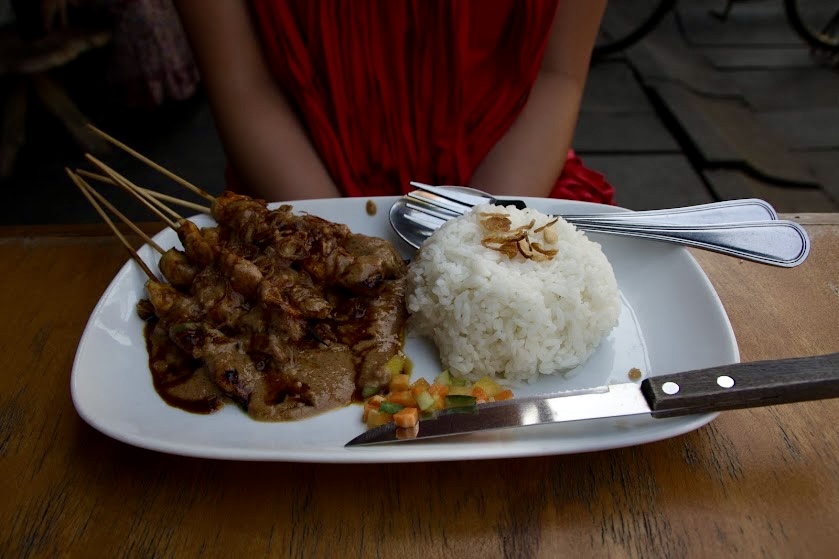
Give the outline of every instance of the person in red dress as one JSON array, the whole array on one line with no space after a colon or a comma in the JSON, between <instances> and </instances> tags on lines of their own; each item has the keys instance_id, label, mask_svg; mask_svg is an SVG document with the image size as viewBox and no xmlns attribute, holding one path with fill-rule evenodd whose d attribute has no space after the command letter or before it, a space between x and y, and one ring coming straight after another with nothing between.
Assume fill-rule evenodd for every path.
<instances>
[{"instance_id":1,"label":"person in red dress","mask_svg":"<svg viewBox=\"0 0 839 559\"><path fill-rule=\"evenodd\" d=\"M614 191L601 174L586 168L570 148L594 42L606 0L175 0L194 52L228 159L231 188L273 201L326 197L387 195L408 192L411 179L433 184L468 185L493 193L523 196L547 196L612 203Z\"/></svg>"}]
</instances>

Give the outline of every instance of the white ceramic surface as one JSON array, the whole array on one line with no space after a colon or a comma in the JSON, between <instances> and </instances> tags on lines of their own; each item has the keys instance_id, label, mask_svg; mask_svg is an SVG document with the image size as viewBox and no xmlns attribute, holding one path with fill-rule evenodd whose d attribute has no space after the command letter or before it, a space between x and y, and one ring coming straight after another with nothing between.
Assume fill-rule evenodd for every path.
<instances>
[{"instance_id":1,"label":"white ceramic surface","mask_svg":"<svg viewBox=\"0 0 839 559\"><path fill-rule=\"evenodd\" d=\"M252 420L231 404L213 415L196 415L168 406L153 390L141 322L134 307L144 293L145 274L130 260L120 270L94 309L78 346L71 379L72 398L77 411L90 425L111 437L132 445L174 454L221 459L346 463L434 461L566 454L636 445L683 434L710 422L716 413L658 420L647 416L587 421L484 433L404 444L345 449L343 444L364 431L359 404L294 423L263 423ZM731 326L714 289L692 256L682 247L656 242L590 233L603 248L615 271L624 302L619 324L588 361L567 377L546 377L533 384L512 385L516 396L521 396L628 381L628 371L636 366L648 376L738 362L739 354ZM349 225L353 231L388 238L410 258L412 250L393 233L386 217L395 197L297 201L293 208ZM414 363L414 376L434 377L441 369L434 347L409 333L405 350ZM616 208L588 203L526 198L528 205L547 213L622 211ZM154 238L164 248L179 244L174 232L167 230ZM147 245L139 252L156 272L156 254ZM366 210L368 200L374 201L378 211L371 217ZM211 224L209 217L195 217L199 225Z\"/></svg>"}]
</instances>

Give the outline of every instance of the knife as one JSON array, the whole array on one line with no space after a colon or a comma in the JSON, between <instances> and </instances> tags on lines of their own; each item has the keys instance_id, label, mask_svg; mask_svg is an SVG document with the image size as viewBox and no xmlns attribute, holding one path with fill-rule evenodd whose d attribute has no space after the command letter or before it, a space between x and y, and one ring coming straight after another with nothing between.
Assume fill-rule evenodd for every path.
<instances>
[{"instance_id":1,"label":"knife","mask_svg":"<svg viewBox=\"0 0 839 559\"><path fill-rule=\"evenodd\" d=\"M839 353L818 356L740 363L646 378L639 384L632 382L572 391L486 403L468 409L452 408L436 412L432 417L421 419L416 434L408 438L392 423L371 429L347 443L347 447L451 436L475 432L581 420L647 414L660 418L839 397Z\"/></svg>"}]
</instances>

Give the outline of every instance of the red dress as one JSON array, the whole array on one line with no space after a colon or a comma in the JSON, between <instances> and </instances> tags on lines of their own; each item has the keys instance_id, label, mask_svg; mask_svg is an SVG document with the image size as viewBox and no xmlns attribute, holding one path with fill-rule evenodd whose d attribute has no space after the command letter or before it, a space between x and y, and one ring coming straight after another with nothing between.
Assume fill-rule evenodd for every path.
<instances>
[{"instance_id":1,"label":"red dress","mask_svg":"<svg viewBox=\"0 0 839 559\"><path fill-rule=\"evenodd\" d=\"M314 145L338 187L348 196L392 195L412 190L408 182L416 180L433 184L468 184L476 168L517 117L537 76L557 4L556 0L254 0L251 5L269 65L309 132ZM611 203L614 191L599 173L588 170L572 152L551 196Z\"/></svg>"}]
</instances>

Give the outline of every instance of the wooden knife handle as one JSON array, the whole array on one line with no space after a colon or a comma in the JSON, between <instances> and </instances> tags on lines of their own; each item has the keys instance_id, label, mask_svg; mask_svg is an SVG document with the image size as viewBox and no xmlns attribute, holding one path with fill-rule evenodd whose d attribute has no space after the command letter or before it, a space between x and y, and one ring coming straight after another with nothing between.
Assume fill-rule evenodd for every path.
<instances>
[{"instance_id":1,"label":"wooden knife handle","mask_svg":"<svg viewBox=\"0 0 839 559\"><path fill-rule=\"evenodd\" d=\"M641 390L650 406L653 416L658 418L719 411L839 397L839 352L820 356L742 363L647 378L641 383Z\"/></svg>"}]
</instances>

